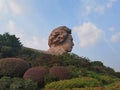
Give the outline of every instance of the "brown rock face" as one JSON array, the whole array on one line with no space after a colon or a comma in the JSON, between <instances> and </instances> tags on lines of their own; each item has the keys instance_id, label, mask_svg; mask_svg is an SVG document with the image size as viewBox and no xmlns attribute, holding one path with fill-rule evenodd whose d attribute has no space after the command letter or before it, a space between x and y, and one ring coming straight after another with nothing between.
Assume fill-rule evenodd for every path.
<instances>
[{"instance_id":1,"label":"brown rock face","mask_svg":"<svg viewBox=\"0 0 120 90\"><path fill-rule=\"evenodd\" d=\"M54 55L60 55L66 52L71 52L72 49L74 45L73 40L71 33L71 29L70 29L65 26L61 26L59 27L54 29L51 33L49 37L48 43L49 47L50 47L46 53Z\"/></svg>"}]
</instances>

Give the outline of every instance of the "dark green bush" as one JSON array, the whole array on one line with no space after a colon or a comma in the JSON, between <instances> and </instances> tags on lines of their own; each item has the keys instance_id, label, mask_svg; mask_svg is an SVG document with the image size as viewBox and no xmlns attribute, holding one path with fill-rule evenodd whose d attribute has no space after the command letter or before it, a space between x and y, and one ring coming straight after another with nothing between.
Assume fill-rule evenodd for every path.
<instances>
[{"instance_id":1,"label":"dark green bush","mask_svg":"<svg viewBox=\"0 0 120 90\"><path fill-rule=\"evenodd\" d=\"M0 80L0 90L37 90L37 88L38 88L36 83L35 83L31 80L24 80L21 78L15 78L17 77L13 78L7 77L2 77Z\"/></svg>"},{"instance_id":2,"label":"dark green bush","mask_svg":"<svg viewBox=\"0 0 120 90\"><path fill-rule=\"evenodd\" d=\"M32 80L37 83L39 84L37 85L42 85L40 86L44 85L44 77L48 74L48 70L46 68L42 67L35 67L28 69L25 73L23 77L24 79L28 79Z\"/></svg>"},{"instance_id":3,"label":"dark green bush","mask_svg":"<svg viewBox=\"0 0 120 90\"><path fill-rule=\"evenodd\" d=\"M41 57L36 58L32 64L32 66L46 66L51 67L55 65L61 65L62 59L57 56L52 55L48 54L44 54L40 56Z\"/></svg>"},{"instance_id":4,"label":"dark green bush","mask_svg":"<svg viewBox=\"0 0 120 90\"><path fill-rule=\"evenodd\" d=\"M77 68L74 66L71 65L67 67L69 69L71 78L79 77L81 72L79 68Z\"/></svg>"},{"instance_id":5,"label":"dark green bush","mask_svg":"<svg viewBox=\"0 0 120 90\"><path fill-rule=\"evenodd\" d=\"M115 72L115 76L119 78L120 78L120 72Z\"/></svg>"},{"instance_id":6,"label":"dark green bush","mask_svg":"<svg viewBox=\"0 0 120 90\"><path fill-rule=\"evenodd\" d=\"M34 60L38 57L42 56L43 53L42 52L38 52L38 51L31 48L23 47L22 47L19 57L20 57L32 64L33 64L34 61L32 60Z\"/></svg>"},{"instance_id":7,"label":"dark green bush","mask_svg":"<svg viewBox=\"0 0 120 90\"><path fill-rule=\"evenodd\" d=\"M0 80L0 90L9 90L10 86L10 85L12 82L11 78L9 77L2 77Z\"/></svg>"},{"instance_id":8,"label":"dark green bush","mask_svg":"<svg viewBox=\"0 0 120 90\"><path fill-rule=\"evenodd\" d=\"M65 68L67 67L59 66L55 66L50 69L50 74L56 76L57 77L57 81L58 80L70 79L70 73L69 69Z\"/></svg>"},{"instance_id":9,"label":"dark green bush","mask_svg":"<svg viewBox=\"0 0 120 90\"><path fill-rule=\"evenodd\" d=\"M15 35L11 35L8 33L4 33L2 36L0 33L0 53L2 54L2 58L9 57L17 56L18 55L20 50L21 50L22 45L19 39L19 37L18 39Z\"/></svg>"},{"instance_id":10,"label":"dark green bush","mask_svg":"<svg viewBox=\"0 0 120 90\"><path fill-rule=\"evenodd\" d=\"M25 90L37 90L38 86L37 87L37 83L36 83L31 80L26 80L24 81L25 87L24 86Z\"/></svg>"},{"instance_id":11,"label":"dark green bush","mask_svg":"<svg viewBox=\"0 0 120 90\"><path fill-rule=\"evenodd\" d=\"M100 61L92 61L91 64L93 66L104 66L102 62Z\"/></svg>"},{"instance_id":12,"label":"dark green bush","mask_svg":"<svg viewBox=\"0 0 120 90\"><path fill-rule=\"evenodd\" d=\"M103 85L110 84L114 82L114 79L112 77L105 75L101 75L99 79L99 81L101 81Z\"/></svg>"},{"instance_id":13,"label":"dark green bush","mask_svg":"<svg viewBox=\"0 0 120 90\"><path fill-rule=\"evenodd\" d=\"M101 75L94 72L89 72L88 75L88 77L91 77L96 79L101 82L102 85L105 85L113 83L115 80L115 78L110 77L112 76L105 75Z\"/></svg>"},{"instance_id":14,"label":"dark green bush","mask_svg":"<svg viewBox=\"0 0 120 90\"><path fill-rule=\"evenodd\" d=\"M44 80L45 84L51 83L52 82L57 81L57 80L56 76L49 74L45 76Z\"/></svg>"},{"instance_id":15,"label":"dark green bush","mask_svg":"<svg viewBox=\"0 0 120 90\"><path fill-rule=\"evenodd\" d=\"M19 78L13 78L13 82L10 86L10 90L24 90L24 80Z\"/></svg>"},{"instance_id":16,"label":"dark green bush","mask_svg":"<svg viewBox=\"0 0 120 90\"><path fill-rule=\"evenodd\" d=\"M35 83L31 80L24 80L20 78L13 78L12 80L13 82L10 86L10 90L37 90L37 83Z\"/></svg>"},{"instance_id":17,"label":"dark green bush","mask_svg":"<svg viewBox=\"0 0 120 90\"><path fill-rule=\"evenodd\" d=\"M21 76L19 77L23 76L24 72L29 68L29 64L25 61L19 58L6 58L4 59L0 59L0 75L13 77L17 76Z\"/></svg>"},{"instance_id":18,"label":"dark green bush","mask_svg":"<svg viewBox=\"0 0 120 90\"><path fill-rule=\"evenodd\" d=\"M45 87L45 89L49 89L48 90L50 89L53 90L51 89L55 90L53 89L58 90L62 90L74 88L80 88L91 87L95 87L100 86L100 82L97 80L93 78L83 77L82 78L78 78L67 80L63 80L55 82L53 82L49 84L48 83Z\"/></svg>"}]
</instances>

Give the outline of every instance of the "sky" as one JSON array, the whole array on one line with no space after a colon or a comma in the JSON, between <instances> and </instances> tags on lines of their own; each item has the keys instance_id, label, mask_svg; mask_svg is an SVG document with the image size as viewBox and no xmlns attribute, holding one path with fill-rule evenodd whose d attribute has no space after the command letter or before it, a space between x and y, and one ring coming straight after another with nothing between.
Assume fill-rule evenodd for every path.
<instances>
[{"instance_id":1,"label":"sky","mask_svg":"<svg viewBox=\"0 0 120 90\"><path fill-rule=\"evenodd\" d=\"M92 61L101 61L107 66L112 68L116 71L120 71L120 0L0 0L0 34L4 34L5 32L9 32L10 34L14 34L18 37L19 37L21 42L24 46L36 49L42 50L46 50L49 48L48 45L48 37L52 30L57 27L60 26L66 26L72 30L72 34L73 38L75 44L73 49L72 52L80 56L86 57L90 59Z\"/></svg>"}]
</instances>

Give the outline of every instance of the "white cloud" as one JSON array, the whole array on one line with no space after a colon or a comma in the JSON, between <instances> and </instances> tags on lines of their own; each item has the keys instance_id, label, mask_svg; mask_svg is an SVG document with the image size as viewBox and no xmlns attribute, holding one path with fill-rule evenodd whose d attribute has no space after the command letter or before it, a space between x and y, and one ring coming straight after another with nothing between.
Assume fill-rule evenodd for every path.
<instances>
[{"instance_id":1,"label":"white cloud","mask_svg":"<svg viewBox=\"0 0 120 90\"><path fill-rule=\"evenodd\" d=\"M10 32L10 34L14 34L18 37L22 38L23 37L23 33L25 33L21 30L17 28L19 27L16 27L15 22L13 20L9 20L7 24L8 32Z\"/></svg>"},{"instance_id":2,"label":"white cloud","mask_svg":"<svg viewBox=\"0 0 120 90\"><path fill-rule=\"evenodd\" d=\"M0 13L5 13L9 10L8 9L7 5L6 0L0 0Z\"/></svg>"},{"instance_id":3,"label":"white cloud","mask_svg":"<svg viewBox=\"0 0 120 90\"><path fill-rule=\"evenodd\" d=\"M9 7L13 14L21 14L24 10L23 6L19 4L19 3L14 0L11 0L9 3Z\"/></svg>"},{"instance_id":4,"label":"white cloud","mask_svg":"<svg viewBox=\"0 0 120 90\"><path fill-rule=\"evenodd\" d=\"M25 46L36 49L44 50L48 49L48 46L47 39L36 36L34 36L30 39L32 40L26 40L24 43Z\"/></svg>"},{"instance_id":5,"label":"white cloud","mask_svg":"<svg viewBox=\"0 0 120 90\"><path fill-rule=\"evenodd\" d=\"M95 12L102 14L104 14L105 8L105 6L99 5L97 6L96 6L94 10L95 10Z\"/></svg>"},{"instance_id":6,"label":"white cloud","mask_svg":"<svg viewBox=\"0 0 120 90\"><path fill-rule=\"evenodd\" d=\"M117 33L113 35L112 34L111 41L112 42L114 43L120 41L120 32Z\"/></svg>"},{"instance_id":7,"label":"white cloud","mask_svg":"<svg viewBox=\"0 0 120 90\"><path fill-rule=\"evenodd\" d=\"M113 32L114 30L115 32L115 27L112 26L108 29Z\"/></svg>"},{"instance_id":8,"label":"white cloud","mask_svg":"<svg viewBox=\"0 0 120 90\"><path fill-rule=\"evenodd\" d=\"M83 6L85 8L84 11L86 15L88 15L92 13L105 14L103 13L107 10L106 9L112 8L114 3L118 0L110 0L102 2L103 1L93 0L82 0Z\"/></svg>"},{"instance_id":9,"label":"white cloud","mask_svg":"<svg viewBox=\"0 0 120 90\"><path fill-rule=\"evenodd\" d=\"M15 30L15 23L11 20L9 20L8 23L8 27L10 30L10 31L14 32Z\"/></svg>"},{"instance_id":10,"label":"white cloud","mask_svg":"<svg viewBox=\"0 0 120 90\"><path fill-rule=\"evenodd\" d=\"M9 20L7 25L9 33L11 34L15 34L16 36L20 38L20 40L24 45L25 46L36 49L44 50L48 49L48 46L47 39L46 39L42 37L42 38L38 36L34 36L30 37L26 34L25 33L24 31L18 28L13 20Z\"/></svg>"},{"instance_id":11,"label":"white cloud","mask_svg":"<svg viewBox=\"0 0 120 90\"><path fill-rule=\"evenodd\" d=\"M22 14L23 13L25 9L24 6L19 3L19 1L15 0L0 0L0 14L1 14L5 15L3 14L7 15L11 14L16 15Z\"/></svg>"},{"instance_id":12,"label":"white cloud","mask_svg":"<svg viewBox=\"0 0 120 90\"><path fill-rule=\"evenodd\" d=\"M103 36L103 31L95 26L93 23L89 22L85 22L82 26L77 26L72 29L77 33L77 34L79 38L80 42L80 46L83 47L84 47L97 44L99 41Z\"/></svg>"},{"instance_id":13,"label":"white cloud","mask_svg":"<svg viewBox=\"0 0 120 90\"><path fill-rule=\"evenodd\" d=\"M109 8L112 8L114 2L118 1L116 0L110 0L107 2L107 6L105 7Z\"/></svg>"}]
</instances>

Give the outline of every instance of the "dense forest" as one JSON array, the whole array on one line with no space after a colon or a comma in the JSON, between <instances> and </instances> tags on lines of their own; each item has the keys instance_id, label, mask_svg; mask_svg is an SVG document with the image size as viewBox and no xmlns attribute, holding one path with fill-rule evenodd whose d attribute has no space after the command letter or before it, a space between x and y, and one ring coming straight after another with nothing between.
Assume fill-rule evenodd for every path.
<instances>
[{"instance_id":1,"label":"dense forest","mask_svg":"<svg viewBox=\"0 0 120 90\"><path fill-rule=\"evenodd\" d=\"M65 53L62 55L57 56L53 55L46 54L38 50L33 49L26 47L23 46L19 39L15 35L11 35L8 33L3 33L5 34L0 34L0 90L120 90L120 72L115 72L115 70L109 67L104 65L105 64L100 61L93 61L86 57L76 55L75 53Z\"/></svg>"}]
</instances>

